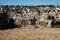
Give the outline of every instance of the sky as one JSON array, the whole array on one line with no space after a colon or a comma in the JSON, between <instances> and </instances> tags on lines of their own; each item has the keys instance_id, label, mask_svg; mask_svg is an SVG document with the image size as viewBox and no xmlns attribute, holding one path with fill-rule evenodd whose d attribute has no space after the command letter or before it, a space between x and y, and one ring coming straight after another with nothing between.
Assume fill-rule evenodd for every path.
<instances>
[{"instance_id":1,"label":"sky","mask_svg":"<svg viewBox=\"0 0 60 40\"><path fill-rule=\"evenodd\" d=\"M0 0L0 5L60 5L60 0Z\"/></svg>"}]
</instances>

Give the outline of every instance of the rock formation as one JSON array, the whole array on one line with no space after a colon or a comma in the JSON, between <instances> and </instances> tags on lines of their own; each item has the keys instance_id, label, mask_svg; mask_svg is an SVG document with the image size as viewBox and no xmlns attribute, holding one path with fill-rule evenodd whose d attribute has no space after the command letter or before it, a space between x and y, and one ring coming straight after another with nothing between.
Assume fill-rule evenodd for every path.
<instances>
[{"instance_id":1,"label":"rock formation","mask_svg":"<svg viewBox=\"0 0 60 40\"><path fill-rule=\"evenodd\" d=\"M60 25L60 6L46 5L45 6L43 5L40 6L0 6L0 25L4 24L2 25L8 25L6 24L10 23L10 22L11 18L13 21L11 23L13 23L18 26L22 27L23 26L28 26L26 25L30 26L34 27L32 26L37 27L52 27L57 26L55 24L59 25L58 24ZM7 14L7 15L6 16L6 14ZM4 15L5 15L5 16L4 17ZM2 22L2 20L3 20L3 21ZM4 23L5 21L5 24Z\"/></svg>"}]
</instances>

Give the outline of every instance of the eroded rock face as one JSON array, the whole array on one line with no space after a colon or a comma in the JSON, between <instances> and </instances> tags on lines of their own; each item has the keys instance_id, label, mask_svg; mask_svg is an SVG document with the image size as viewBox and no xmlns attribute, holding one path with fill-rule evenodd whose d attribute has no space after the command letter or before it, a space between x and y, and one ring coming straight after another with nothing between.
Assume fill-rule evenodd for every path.
<instances>
[{"instance_id":1,"label":"eroded rock face","mask_svg":"<svg viewBox=\"0 0 60 40\"><path fill-rule=\"evenodd\" d=\"M7 22L9 23L10 21L8 20L13 19L15 21L13 23L18 26L22 27L23 26L28 26L26 25L30 26L29 25L40 27L52 27L53 25L56 26L54 25L56 22L60 22L60 7L52 6L8 6L7 9L5 7L3 6L4 7L0 6L0 15L1 13L2 12L7 12L8 16L8 18ZM5 10L3 9L5 8ZM3 11L3 10L4 10L5 11ZM5 17L5 16L4 15L4 17ZM1 19L1 18L0 17L0 19ZM4 18L4 20L5 20L5 19ZM12 23L12 22L11 21L11 23Z\"/></svg>"}]
</instances>

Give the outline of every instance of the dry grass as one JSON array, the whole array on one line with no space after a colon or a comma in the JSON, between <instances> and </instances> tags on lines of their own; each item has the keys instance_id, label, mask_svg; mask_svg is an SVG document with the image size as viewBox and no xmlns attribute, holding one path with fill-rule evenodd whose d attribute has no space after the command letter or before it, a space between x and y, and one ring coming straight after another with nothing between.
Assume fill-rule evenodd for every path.
<instances>
[{"instance_id":1,"label":"dry grass","mask_svg":"<svg viewBox=\"0 0 60 40\"><path fill-rule=\"evenodd\" d=\"M37 29L31 28L27 28L19 29L21 28L17 28L13 29L5 30L0 30L0 40L60 40L60 28L35 28Z\"/></svg>"}]
</instances>

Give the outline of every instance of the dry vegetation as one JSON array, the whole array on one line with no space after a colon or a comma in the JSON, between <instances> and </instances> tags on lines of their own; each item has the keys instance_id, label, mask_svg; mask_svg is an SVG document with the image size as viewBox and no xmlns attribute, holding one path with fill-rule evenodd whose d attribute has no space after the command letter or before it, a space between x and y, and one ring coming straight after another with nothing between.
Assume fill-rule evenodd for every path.
<instances>
[{"instance_id":1,"label":"dry vegetation","mask_svg":"<svg viewBox=\"0 0 60 40\"><path fill-rule=\"evenodd\" d=\"M60 40L60 28L35 28L37 29L33 28L27 28L29 27L25 28L18 28L5 30L0 30L0 40Z\"/></svg>"}]
</instances>

